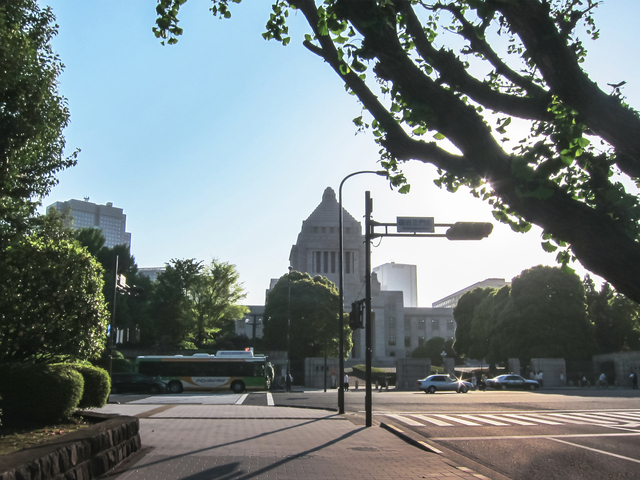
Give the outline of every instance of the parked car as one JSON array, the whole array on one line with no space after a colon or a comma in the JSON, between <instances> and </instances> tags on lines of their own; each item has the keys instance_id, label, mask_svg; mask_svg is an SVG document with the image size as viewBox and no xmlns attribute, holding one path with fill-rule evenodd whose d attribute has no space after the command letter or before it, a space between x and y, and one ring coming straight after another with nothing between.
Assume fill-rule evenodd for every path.
<instances>
[{"instance_id":1,"label":"parked car","mask_svg":"<svg viewBox=\"0 0 640 480\"><path fill-rule=\"evenodd\" d=\"M165 382L142 374L130 373L116 373L112 375L111 389L111 393L152 393L150 394L164 393L167 388Z\"/></svg>"},{"instance_id":2,"label":"parked car","mask_svg":"<svg viewBox=\"0 0 640 480\"><path fill-rule=\"evenodd\" d=\"M505 374L485 381L487 387L498 389L524 389L535 390L539 388L539 383L534 380L526 379L519 375Z\"/></svg>"},{"instance_id":3,"label":"parked car","mask_svg":"<svg viewBox=\"0 0 640 480\"><path fill-rule=\"evenodd\" d=\"M448 375L436 374L417 381L417 388L427 393L433 394L437 391L454 391L460 393L465 393L474 388L470 382L462 381Z\"/></svg>"}]
</instances>

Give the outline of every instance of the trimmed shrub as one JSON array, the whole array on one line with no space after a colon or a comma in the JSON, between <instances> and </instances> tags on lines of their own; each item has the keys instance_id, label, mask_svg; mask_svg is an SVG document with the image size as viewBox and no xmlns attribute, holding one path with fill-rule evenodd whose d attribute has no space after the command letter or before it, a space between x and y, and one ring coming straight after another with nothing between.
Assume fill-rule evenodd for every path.
<instances>
[{"instance_id":1,"label":"trimmed shrub","mask_svg":"<svg viewBox=\"0 0 640 480\"><path fill-rule=\"evenodd\" d=\"M134 366L133 362L125 358L121 352L114 350L112 359L109 358L108 350L105 350L100 358L96 361L91 362L96 366L102 368L108 372L112 369L112 373L132 373L134 370Z\"/></svg>"},{"instance_id":2,"label":"trimmed shrub","mask_svg":"<svg viewBox=\"0 0 640 480\"><path fill-rule=\"evenodd\" d=\"M111 381L108 372L101 368L89 365L75 364L72 366L83 376L84 382L84 388L82 397L78 405L79 409L94 408L99 408L105 406L109 397L111 386Z\"/></svg>"},{"instance_id":3,"label":"trimmed shrub","mask_svg":"<svg viewBox=\"0 0 640 480\"><path fill-rule=\"evenodd\" d=\"M5 364L0 366L0 406L3 410L5 422L10 422L52 423L70 418L76 410L82 396L84 385L83 377L71 365L21 364Z\"/></svg>"},{"instance_id":4,"label":"trimmed shrub","mask_svg":"<svg viewBox=\"0 0 640 480\"><path fill-rule=\"evenodd\" d=\"M375 367L371 368L372 382L375 386L376 382L381 386L390 385L396 385L396 372L387 372L383 369ZM366 375L366 365L356 365L352 367L353 372L355 376L359 378L364 379Z\"/></svg>"}]
</instances>

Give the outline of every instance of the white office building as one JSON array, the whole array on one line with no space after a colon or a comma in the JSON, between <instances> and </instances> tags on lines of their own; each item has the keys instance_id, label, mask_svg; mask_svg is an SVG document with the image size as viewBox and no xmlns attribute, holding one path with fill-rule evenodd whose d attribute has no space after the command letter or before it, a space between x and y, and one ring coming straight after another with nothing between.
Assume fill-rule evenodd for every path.
<instances>
[{"instance_id":1,"label":"white office building","mask_svg":"<svg viewBox=\"0 0 640 480\"><path fill-rule=\"evenodd\" d=\"M121 208L114 207L111 202L101 205L89 202L87 198L83 201L73 199L63 202L56 202L48 206L47 211L52 208L68 215L66 219L66 226L76 229L86 228L87 227L100 229L105 238L105 247L112 248L117 245L125 245L131 248L131 234L126 231L126 216Z\"/></svg>"}]
</instances>

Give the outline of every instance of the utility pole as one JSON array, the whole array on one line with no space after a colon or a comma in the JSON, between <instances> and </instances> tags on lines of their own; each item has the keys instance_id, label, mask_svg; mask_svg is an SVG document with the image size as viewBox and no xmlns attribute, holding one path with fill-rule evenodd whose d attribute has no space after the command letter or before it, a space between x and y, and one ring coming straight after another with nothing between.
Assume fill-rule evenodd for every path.
<instances>
[{"instance_id":1,"label":"utility pole","mask_svg":"<svg viewBox=\"0 0 640 480\"><path fill-rule=\"evenodd\" d=\"M371 373L372 365L372 325L371 302L371 239L372 231L371 216L373 208L373 203L369 191L365 191L365 240L366 248L365 273L366 271L365 282L366 286L365 293L365 323L366 359L365 379L366 383L365 404L366 426L371 428L372 424L372 377Z\"/></svg>"}]
</instances>

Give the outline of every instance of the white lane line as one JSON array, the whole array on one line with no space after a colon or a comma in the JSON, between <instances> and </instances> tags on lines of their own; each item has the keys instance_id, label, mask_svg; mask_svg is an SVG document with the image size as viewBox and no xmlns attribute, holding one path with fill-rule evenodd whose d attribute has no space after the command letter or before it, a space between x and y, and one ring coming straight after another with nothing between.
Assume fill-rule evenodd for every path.
<instances>
[{"instance_id":1,"label":"white lane line","mask_svg":"<svg viewBox=\"0 0 640 480\"><path fill-rule=\"evenodd\" d=\"M411 415L414 417L424 421L428 422L437 426L452 426L452 424L443 421L430 417L423 415Z\"/></svg>"},{"instance_id":2,"label":"white lane line","mask_svg":"<svg viewBox=\"0 0 640 480\"><path fill-rule=\"evenodd\" d=\"M437 414L439 415L435 415L436 417L456 423L460 423L464 425L471 426L480 426L480 424L465 420L455 417L447 415Z\"/></svg>"},{"instance_id":3,"label":"white lane line","mask_svg":"<svg viewBox=\"0 0 640 480\"><path fill-rule=\"evenodd\" d=\"M465 414L460 416L470 420L474 420L496 426L510 426L509 424L494 420L501 418L495 416L485 415L480 416L478 415L469 415ZM492 420L489 418L495 418Z\"/></svg>"},{"instance_id":4,"label":"white lane line","mask_svg":"<svg viewBox=\"0 0 640 480\"><path fill-rule=\"evenodd\" d=\"M506 416L528 421L544 424L551 425L562 425L562 423L543 419L539 416L530 416L511 414L507 414Z\"/></svg>"},{"instance_id":5,"label":"white lane line","mask_svg":"<svg viewBox=\"0 0 640 480\"><path fill-rule=\"evenodd\" d=\"M634 432L624 433L598 434L574 434L552 435L522 435L500 436L489 436L463 437L430 437L430 440L435 441L492 441L496 440L539 439L577 438L589 438L612 437L627 437L632 436L636 437L640 436L640 432Z\"/></svg>"},{"instance_id":6,"label":"white lane line","mask_svg":"<svg viewBox=\"0 0 640 480\"><path fill-rule=\"evenodd\" d=\"M636 463L640 463L640 460L620 455L602 450L589 447L571 442L564 441L557 438L549 437L550 440L576 447L602 454L629 461Z\"/></svg>"},{"instance_id":7,"label":"white lane line","mask_svg":"<svg viewBox=\"0 0 640 480\"><path fill-rule=\"evenodd\" d=\"M267 405L270 406L274 406L274 400L272 394L269 392L267 392Z\"/></svg>"},{"instance_id":8,"label":"white lane line","mask_svg":"<svg viewBox=\"0 0 640 480\"><path fill-rule=\"evenodd\" d=\"M235 405L241 405L245 401L248 396L248 394L243 394L235 403Z\"/></svg>"},{"instance_id":9,"label":"white lane line","mask_svg":"<svg viewBox=\"0 0 640 480\"><path fill-rule=\"evenodd\" d=\"M389 414L385 415L389 417L397 420L409 426L425 426L422 423L415 421L410 418L405 417L401 415Z\"/></svg>"}]
</instances>

